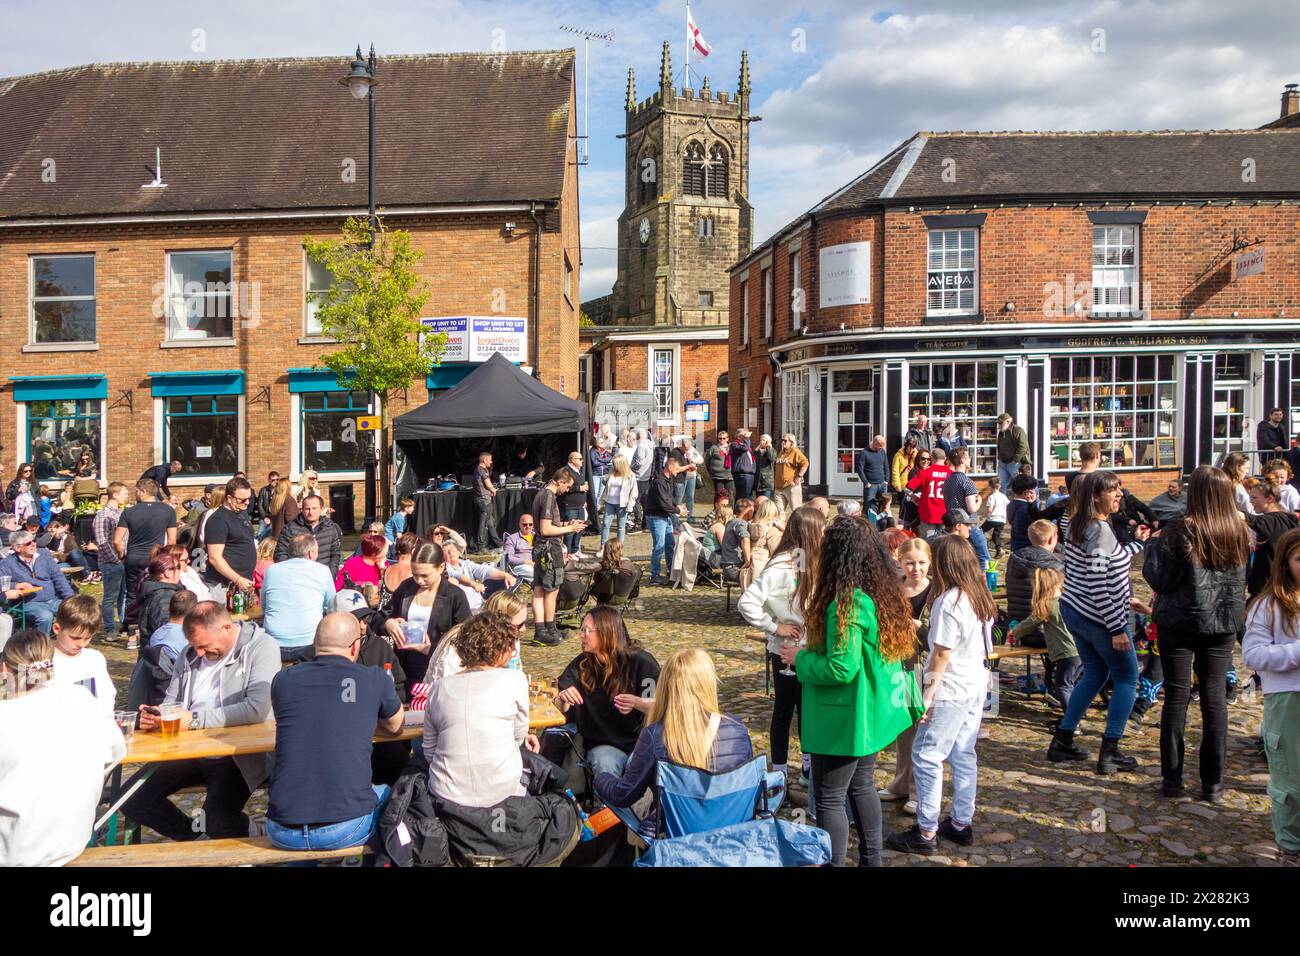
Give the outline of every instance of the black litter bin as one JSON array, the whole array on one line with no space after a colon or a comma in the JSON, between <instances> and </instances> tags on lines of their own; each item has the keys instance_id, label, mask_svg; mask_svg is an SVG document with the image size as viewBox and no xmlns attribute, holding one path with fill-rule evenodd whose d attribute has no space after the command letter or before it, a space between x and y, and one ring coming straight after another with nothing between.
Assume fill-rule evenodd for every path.
<instances>
[{"instance_id":1,"label":"black litter bin","mask_svg":"<svg viewBox=\"0 0 1300 956\"><path fill-rule=\"evenodd\" d=\"M343 534L347 535L356 534L356 529L354 511L354 495L352 483L334 483L329 486L329 505L333 512L331 518Z\"/></svg>"}]
</instances>

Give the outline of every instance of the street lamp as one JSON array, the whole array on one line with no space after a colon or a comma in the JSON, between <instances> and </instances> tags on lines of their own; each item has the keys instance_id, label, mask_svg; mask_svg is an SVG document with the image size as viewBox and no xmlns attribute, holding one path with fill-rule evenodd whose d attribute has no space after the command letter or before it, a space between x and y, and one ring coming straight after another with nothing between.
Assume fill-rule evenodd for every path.
<instances>
[{"instance_id":1,"label":"street lamp","mask_svg":"<svg viewBox=\"0 0 1300 956\"><path fill-rule=\"evenodd\" d=\"M376 68L373 42L370 48L368 62L363 58L359 44L347 75L341 78L339 82L348 88L355 99L368 99L368 161L367 165L370 244L372 251L378 227L376 208L375 171L375 125L376 109L375 104ZM372 439L372 453L365 462L365 516L364 521L367 526L375 520L376 506L376 474L380 452L378 431Z\"/></svg>"}]
</instances>

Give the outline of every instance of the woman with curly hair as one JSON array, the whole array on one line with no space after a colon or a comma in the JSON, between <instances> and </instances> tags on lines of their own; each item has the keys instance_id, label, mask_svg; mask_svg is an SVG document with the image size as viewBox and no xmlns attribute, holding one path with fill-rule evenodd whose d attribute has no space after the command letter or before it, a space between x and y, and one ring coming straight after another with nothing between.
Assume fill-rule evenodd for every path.
<instances>
[{"instance_id":1,"label":"woman with curly hair","mask_svg":"<svg viewBox=\"0 0 1300 956\"><path fill-rule=\"evenodd\" d=\"M901 663L914 653L915 634L910 607L903 594L897 569L877 531L860 516L837 518L825 532L813 588L802 609L807 631L807 649L783 644L780 654L783 664L793 663L802 688L801 747L811 754L811 777L818 825L830 833L833 865L844 865L849 831L845 795L852 807L859 838L859 866L879 866L882 840L880 801L872 778L877 754L913 723L920 699L914 675L904 671Z\"/></svg>"},{"instance_id":2,"label":"woman with curly hair","mask_svg":"<svg viewBox=\"0 0 1300 956\"><path fill-rule=\"evenodd\" d=\"M937 834L961 846L972 846L977 779L976 745L988 683L985 661L991 650L991 627L997 612L977 555L967 539L945 534L933 544L929 640L930 650L923 684L925 709L913 743L912 756L918 819L913 827L890 836L887 846L897 851L933 855L937 850ZM951 815L940 822L938 818L942 800L944 761L952 770L953 792Z\"/></svg>"},{"instance_id":3,"label":"woman with curly hair","mask_svg":"<svg viewBox=\"0 0 1300 956\"><path fill-rule=\"evenodd\" d=\"M653 704L661 666L650 653L631 641L619 610L606 606L596 606L585 615L581 624L581 654L572 661L558 679L557 707L566 714L573 713L585 748L586 756L595 774L608 773L621 777L644 722L644 717Z\"/></svg>"}]
</instances>

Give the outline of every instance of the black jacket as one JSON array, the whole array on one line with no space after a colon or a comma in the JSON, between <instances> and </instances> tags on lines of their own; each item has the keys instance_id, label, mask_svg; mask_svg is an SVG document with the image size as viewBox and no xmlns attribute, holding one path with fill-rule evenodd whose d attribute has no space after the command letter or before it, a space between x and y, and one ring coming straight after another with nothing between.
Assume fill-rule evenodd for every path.
<instances>
[{"instance_id":1,"label":"black jacket","mask_svg":"<svg viewBox=\"0 0 1300 956\"><path fill-rule=\"evenodd\" d=\"M154 480L157 484L159 489L158 498L165 501L170 495L168 481L172 474L168 462L148 468L141 476L141 480L148 478Z\"/></svg>"},{"instance_id":2,"label":"black jacket","mask_svg":"<svg viewBox=\"0 0 1300 956\"><path fill-rule=\"evenodd\" d=\"M452 627L471 617L467 599L463 590L444 576L440 582L430 614L427 632L431 645L435 646ZM370 616L369 626L379 634L384 633L388 620L407 617L411 601L419 589L414 579L410 577L394 590L388 612L376 612ZM424 675L412 675L420 679Z\"/></svg>"},{"instance_id":3,"label":"black jacket","mask_svg":"<svg viewBox=\"0 0 1300 956\"><path fill-rule=\"evenodd\" d=\"M1246 564L1226 571L1209 570L1193 563L1182 520L1167 524L1160 537L1152 539L1147 548L1142 573L1156 594L1152 615L1161 633L1183 631L1195 634L1236 634L1242 627L1244 616Z\"/></svg>"},{"instance_id":4,"label":"black jacket","mask_svg":"<svg viewBox=\"0 0 1300 956\"><path fill-rule=\"evenodd\" d=\"M1031 616L1034 573L1038 568L1064 569L1064 562L1060 556L1042 547L1033 544L1012 553L1008 561L1005 580L1008 618L1012 621L1025 621Z\"/></svg>"},{"instance_id":5,"label":"black jacket","mask_svg":"<svg viewBox=\"0 0 1300 956\"><path fill-rule=\"evenodd\" d=\"M140 647L145 648L154 631L169 621L169 607L172 596L183 588L178 584L148 579L141 582L138 594L137 613L136 621L139 627Z\"/></svg>"},{"instance_id":6,"label":"black jacket","mask_svg":"<svg viewBox=\"0 0 1300 956\"><path fill-rule=\"evenodd\" d=\"M664 517L672 517L678 515L677 506L674 499L674 482L660 471L652 476L648 492L643 504L644 511L648 515Z\"/></svg>"},{"instance_id":7,"label":"black jacket","mask_svg":"<svg viewBox=\"0 0 1300 956\"><path fill-rule=\"evenodd\" d=\"M1275 425L1266 420L1260 422L1257 426L1257 448L1261 449L1272 450L1280 448L1284 450L1289 449L1289 442L1283 424Z\"/></svg>"},{"instance_id":8,"label":"black jacket","mask_svg":"<svg viewBox=\"0 0 1300 956\"><path fill-rule=\"evenodd\" d=\"M326 515L321 515L314 530L307 522L304 515L300 514L284 525L278 538L274 556L276 563L291 558L291 545L293 537L304 532L313 534L317 539L319 550L317 562L329 568L331 576L336 576L341 563L341 531Z\"/></svg>"},{"instance_id":9,"label":"black jacket","mask_svg":"<svg viewBox=\"0 0 1300 956\"><path fill-rule=\"evenodd\" d=\"M271 502L274 495L274 488L268 483L257 493L251 518L255 522L259 523L262 519L271 517Z\"/></svg>"},{"instance_id":10,"label":"black jacket","mask_svg":"<svg viewBox=\"0 0 1300 956\"><path fill-rule=\"evenodd\" d=\"M756 469L756 464L748 438L738 438L732 440L731 449L731 456L732 462L731 471L733 476L740 474L754 474Z\"/></svg>"}]
</instances>

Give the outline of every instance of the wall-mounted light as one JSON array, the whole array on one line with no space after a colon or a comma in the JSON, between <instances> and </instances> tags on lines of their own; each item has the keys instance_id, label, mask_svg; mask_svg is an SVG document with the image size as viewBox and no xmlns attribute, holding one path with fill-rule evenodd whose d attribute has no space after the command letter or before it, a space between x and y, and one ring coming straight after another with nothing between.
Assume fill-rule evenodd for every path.
<instances>
[{"instance_id":1,"label":"wall-mounted light","mask_svg":"<svg viewBox=\"0 0 1300 956\"><path fill-rule=\"evenodd\" d=\"M1004 311L1008 313L1015 313L1016 307L1014 301L1007 301L1004 306Z\"/></svg>"},{"instance_id":2,"label":"wall-mounted light","mask_svg":"<svg viewBox=\"0 0 1300 956\"><path fill-rule=\"evenodd\" d=\"M513 221L507 221L504 225L504 230L507 237L512 237L516 227L516 223Z\"/></svg>"}]
</instances>

